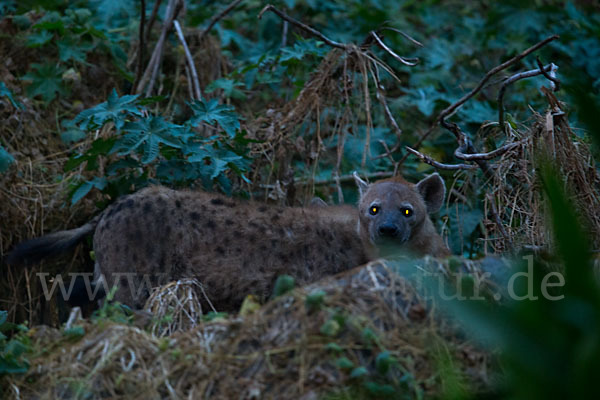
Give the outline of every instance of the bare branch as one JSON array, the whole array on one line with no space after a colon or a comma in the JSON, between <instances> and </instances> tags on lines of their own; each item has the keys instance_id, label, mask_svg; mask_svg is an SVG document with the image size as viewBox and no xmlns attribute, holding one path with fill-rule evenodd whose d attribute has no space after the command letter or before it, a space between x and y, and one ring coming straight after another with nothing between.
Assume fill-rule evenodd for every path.
<instances>
[{"instance_id":1,"label":"bare branch","mask_svg":"<svg viewBox=\"0 0 600 400\"><path fill-rule=\"evenodd\" d=\"M374 69L370 69L376 86L376 97L382 106L384 110L385 115L393 129L399 141L402 135L402 131L399 127L391 111L388 106L384 93L384 89L380 82L378 69L375 67Z\"/></svg>"},{"instance_id":2,"label":"bare branch","mask_svg":"<svg viewBox=\"0 0 600 400\"><path fill-rule=\"evenodd\" d=\"M430 157L410 147L405 146L406 150L410 153L418 157L421 161L434 167L438 169L447 170L468 170L477 169L478 167L477 165L467 164L444 164L434 160Z\"/></svg>"},{"instance_id":3,"label":"bare branch","mask_svg":"<svg viewBox=\"0 0 600 400\"><path fill-rule=\"evenodd\" d=\"M508 86L519 80L528 78L540 75L552 70L552 69L557 68L554 64L550 64L540 69L536 69L518 73L504 80L498 94L497 103L498 101L498 119L501 129L504 129L504 111L503 98L506 90Z\"/></svg>"},{"instance_id":4,"label":"bare branch","mask_svg":"<svg viewBox=\"0 0 600 400\"><path fill-rule=\"evenodd\" d=\"M202 97L202 93L200 88L198 76L197 72L191 53L187 44L180 25L176 18L173 22L175 29L184 49L185 54L186 58L192 77L192 82L190 82L190 86L193 86L195 94L196 99L200 100Z\"/></svg>"},{"instance_id":5,"label":"bare branch","mask_svg":"<svg viewBox=\"0 0 600 400\"><path fill-rule=\"evenodd\" d=\"M354 175L348 175L336 176L332 178L324 179L307 180L295 181L296 185L301 187L308 185L321 185L338 184L342 182L354 182ZM393 172L386 171L384 172L376 172L363 175L367 180L376 179L381 179L388 178L394 176ZM259 184L259 187L263 189L274 189L278 186L275 184Z\"/></svg>"},{"instance_id":6,"label":"bare branch","mask_svg":"<svg viewBox=\"0 0 600 400\"><path fill-rule=\"evenodd\" d=\"M276 8L273 5L269 4L263 8L259 14L257 18L261 19L263 14L268 11L270 11L274 13L283 19L307 32L313 36L317 37L330 46L338 48L345 50L347 49L347 45L334 41L328 38L320 32L313 28L289 16Z\"/></svg>"},{"instance_id":7,"label":"bare branch","mask_svg":"<svg viewBox=\"0 0 600 400\"><path fill-rule=\"evenodd\" d=\"M547 79L551 81L551 90L556 91L560 90L560 81L556 76L556 71L559 67L552 63L550 64L551 68L549 72L547 72L543 66L543 65L538 56L536 59L537 64L540 71L544 76Z\"/></svg>"},{"instance_id":8,"label":"bare branch","mask_svg":"<svg viewBox=\"0 0 600 400\"><path fill-rule=\"evenodd\" d=\"M412 66L417 65L419 60L415 58L404 58L398 55L384 43L374 30L369 33L375 40L376 44L381 48L388 53L397 60L402 63L408 66Z\"/></svg>"},{"instance_id":9,"label":"bare branch","mask_svg":"<svg viewBox=\"0 0 600 400\"><path fill-rule=\"evenodd\" d=\"M514 57L490 70L479 83L478 85L467 94L457 101L442 111L438 116L436 121L440 121L453 113L468 100L480 91L484 84L495 74L509 67L528 55L549 43L560 37L557 35L553 35L543 40Z\"/></svg>"},{"instance_id":10,"label":"bare branch","mask_svg":"<svg viewBox=\"0 0 600 400\"><path fill-rule=\"evenodd\" d=\"M170 28L173 20L177 15L182 6L181 0L170 0L167 6L165 21L160 36L154 49L153 53L144 73L135 90L136 93L140 93L147 86L146 96L149 96L152 91L155 79L158 73L159 66L161 62L165 39Z\"/></svg>"},{"instance_id":11,"label":"bare branch","mask_svg":"<svg viewBox=\"0 0 600 400\"><path fill-rule=\"evenodd\" d=\"M214 16L213 17L210 22L208 26L204 29L200 35L200 41L207 35L217 22L230 12L232 10L244 0L234 0L233 2L229 4L226 8L219 13Z\"/></svg>"},{"instance_id":12,"label":"bare branch","mask_svg":"<svg viewBox=\"0 0 600 400\"><path fill-rule=\"evenodd\" d=\"M404 32L398 29L391 27L382 27L384 28L380 28L378 31L386 30L390 30L396 32L400 34L414 44L420 47L424 47L424 45Z\"/></svg>"},{"instance_id":13,"label":"bare branch","mask_svg":"<svg viewBox=\"0 0 600 400\"><path fill-rule=\"evenodd\" d=\"M154 22L155 22L158 11L159 8L162 2L162 0L156 0L148 23L145 32L144 37L145 35L145 42L148 42L148 38L153 26Z\"/></svg>"},{"instance_id":14,"label":"bare branch","mask_svg":"<svg viewBox=\"0 0 600 400\"><path fill-rule=\"evenodd\" d=\"M379 139L378 141L384 148L386 152L377 156L372 158L372 160L382 159L387 157L391 162L393 164L395 164L395 160L393 158L392 154L398 149L399 145L400 144L397 145L392 149L391 150L387 144L384 140Z\"/></svg>"},{"instance_id":15,"label":"bare branch","mask_svg":"<svg viewBox=\"0 0 600 400\"><path fill-rule=\"evenodd\" d=\"M485 153L465 153L462 147L457 148L454 153L455 157L467 161L486 160L490 160L494 158L498 157L511 150L518 147L523 144L523 140L518 142L515 142L504 145L495 150Z\"/></svg>"},{"instance_id":16,"label":"bare branch","mask_svg":"<svg viewBox=\"0 0 600 400\"><path fill-rule=\"evenodd\" d=\"M138 54L136 73L136 75L132 89L134 91L142 75L143 65L143 61L145 54L145 42L144 38L145 24L145 0L141 0L140 21L139 33Z\"/></svg>"}]
</instances>

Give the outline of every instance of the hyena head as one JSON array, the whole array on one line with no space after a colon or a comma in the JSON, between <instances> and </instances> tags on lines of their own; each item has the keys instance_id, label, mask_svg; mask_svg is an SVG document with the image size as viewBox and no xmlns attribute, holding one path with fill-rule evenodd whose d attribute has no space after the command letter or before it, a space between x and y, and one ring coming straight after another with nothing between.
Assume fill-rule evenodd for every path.
<instances>
[{"instance_id":1,"label":"hyena head","mask_svg":"<svg viewBox=\"0 0 600 400\"><path fill-rule=\"evenodd\" d=\"M435 213L441 208L445 195L445 187L443 179L436 173L428 176L416 184L412 184L405 181L400 177L382 180L371 184L366 183L355 173L354 177L360 191L358 232L364 239L368 239L370 243L378 247L385 246L403 246L417 253L427 253L429 243L439 237L429 217L429 213Z\"/></svg>"}]
</instances>

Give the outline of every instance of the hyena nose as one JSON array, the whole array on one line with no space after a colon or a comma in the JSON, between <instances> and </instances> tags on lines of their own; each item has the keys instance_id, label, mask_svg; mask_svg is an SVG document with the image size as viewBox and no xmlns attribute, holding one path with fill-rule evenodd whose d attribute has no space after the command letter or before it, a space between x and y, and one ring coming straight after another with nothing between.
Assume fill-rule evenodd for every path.
<instances>
[{"instance_id":1,"label":"hyena nose","mask_svg":"<svg viewBox=\"0 0 600 400\"><path fill-rule=\"evenodd\" d=\"M378 230L379 235L383 236L394 237L398 236L399 232L399 230L395 225L389 224L384 224L386 225L381 225Z\"/></svg>"}]
</instances>

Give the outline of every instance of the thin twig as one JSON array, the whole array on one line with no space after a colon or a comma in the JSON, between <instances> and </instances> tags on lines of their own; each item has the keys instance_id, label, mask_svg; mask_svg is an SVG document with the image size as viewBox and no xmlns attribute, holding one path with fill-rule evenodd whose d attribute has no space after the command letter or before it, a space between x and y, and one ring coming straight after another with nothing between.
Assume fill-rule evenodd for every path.
<instances>
[{"instance_id":1,"label":"thin twig","mask_svg":"<svg viewBox=\"0 0 600 400\"><path fill-rule=\"evenodd\" d=\"M400 34L414 44L420 47L424 47L424 45L409 35L402 31L396 28L390 27L384 27L380 29L377 31L386 30L391 30Z\"/></svg>"},{"instance_id":2,"label":"thin twig","mask_svg":"<svg viewBox=\"0 0 600 400\"><path fill-rule=\"evenodd\" d=\"M243 1L244 0L234 0L233 2L229 4L226 8L219 13L214 16L213 17L210 22L208 26L204 29L200 35L200 42L207 35L217 22L227 15L227 14Z\"/></svg>"},{"instance_id":3,"label":"thin twig","mask_svg":"<svg viewBox=\"0 0 600 400\"><path fill-rule=\"evenodd\" d=\"M399 127L388 106L387 102L385 98L383 86L380 82L379 73L377 68L373 68L371 72L376 85L376 98L378 99L384 110L385 115L392 127L399 141L400 141L402 135L402 131Z\"/></svg>"},{"instance_id":4,"label":"thin twig","mask_svg":"<svg viewBox=\"0 0 600 400\"><path fill-rule=\"evenodd\" d=\"M289 27L289 22L287 21L283 21L282 34L281 46L279 46L283 48L287 45L287 39Z\"/></svg>"},{"instance_id":5,"label":"thin twig","mask_svg":"<svg viewBox=\"0 0 600 400\"><path fill-rule=\"evenodd\" d=\"M544 76L547 79L551 81L551 89L556 92L556 91L560 90L560 80L556 77L556 73L555 73L558 68L559 67L552 63L549 65L551 66L550 71L546 72L545 68L540 60L539 56L537 56L536 59L537 64L540 71Z\"/></svg>"},{"instance_id":6,"label":"thin twig","mask_svg":"<svg viewBox=\"0 0 600 400\"><path fill-rule=\"evenodd\" d=\"M501 130L504 128L504 111L503 98L506 90L508 86L519 80L528 78L540 75L546 72L545 70L551 71L555 66L554 64L550 64L540 69L536 69L518 73L504 80L500 89L498 93L497 104L498 102L498 119Z\"/></svg>"},{"instance_id":7,"label":"thin twig","mask_svg":"<svg viewBox=\"0 0 600 400\"><path fill-rule=\"evenodd\" d=\"M145 32L145 42L148 42L149 35L153 27L160 6L162 2L162 0L156 0L148 23Z\"/></svg>"},{"instance_id":8,"label":"thin twig","mask_svg":"<svg viewBox=\"0 0 600 400\"><path fill-rule=\"evenodd\" d=\"M139 34L138 57L137 62L136 75L132 89L135 90L140 79L142 75L143 64L143 60L145 55L145 43L144 39L145 25L145 0L140 0L141 2L140 21Z\"/></svg>"},{"instance_id":9,"label":"thin twig","mask_svg":"<svg viewBox=\"0 0 600 400\"><path fill-rule=\"evenodd\" d=\"M197 72L191 53L187 44L182 30L179 23L176 19L172 21L184 49L185 54L187 62L189 66L192 77L192 82L190 82L194 89L196 98L199 101L202 97L202 93L200 88L198 76Z\"/></svg>"},{"instance_id":10,"label":"thin twig","mask_svg":"<svg viewBox=\"0 0 600 400\"><path fill-rule=\"evenodd\" d=\"M179 10L180 0L170 0L167 6L165 21L161 33L145 71L135 90L136 93L140 93L148 85L147 95L152 90L153 84L157 74L159 65L161 61L164 44L168 31L176 14Z\"/></svg>"},{"instance_id":11,"label":"thin twig","mask_svg":"<svg viewBox=\"0 0 600 400\"><path fill-rule=\"evenodd\" d=\"M378 46L389 54L394 58L400 62L408 66L413 66L417 65L419 60L416 58L409 58L411 59L404 58L398 55L384 43L374 30L369 33L375 40L375 41Z\"/></svg>"},{"instance_id":12,"label":"thin twig","mask_svg":"<svg viewBox=\"0 0 600 400\"><path fill-rule=\"evenodd\" d=\"M503 145L502 147L486 153L465 153L461 147L457 148L454 153L455 157L466 161L489 160L498 157L511 150L518 147L523 144L523 141L519 141Z\"/></svg>"},{"instance_id":13,"label":"thin twig","mask_svg":"<svg viewBox=\"0 0 600 400\"><path fill-rule=\"evenodd\" d=\"M354 182L354 175L342 175L342 176L325 179L308 180L296 181L295 184L300 187L308 185L325 185L334 184L340 182ZM386 171L384 172L376 172L364 175L366 180L377 179L381 179L388 178L394 176L393 172ZM273 189L278 186L275 184L259 184L259 187L263 189Z\"/></svg>"},{"instance_id":14,"label":"thin twig","mask_svg":"<svg viewBox=\"0 0 600 400\"><path fill-rule=\"evenodd\" d=\"M447 164L441 163L422 153L410 147L405 146L406 150L410 153L418 157L421 161L434 167L438 169L447 170L468 170L477 169L479 166L472 164Z\"/></svg>"},{"instance_id":15,"label":"thin twig","mask_svg":"<svg viewBox=\"0 0 600 400\"><path fill-rule=\"evenodd\" d=\"M327 44L327 45L345 50L347 49L347 45L334 41L328 38L320 32L309 26L289 16L276 8L273 5L269 4L264 7L258 15L258 19L261 19L263 14L268 11L270 11L274 13L283 19L300 28L309 33L313 36L317 37Z\"/></svg>"},{"instance_id":16,"label":"thin twig","mask_svg":"<svg viewBox=\"0 0 600 400\"><path fill-rule=\"evenodd\" d=\"M437 117L437 121L440 121L453 113L468 100L475 95L492 76L514 64L533 52L560 37L557 35L552 35L505 62L495 67L489 71L474 89L457 101L442 111Z\"/></svg>"},{"instance_id":17,"label":"thin twig","mask_svg":"<svg viewBox=\"0 0 600 400\"><path fill-rule=\"evenodd\" d=\"M509 245L509 250L511 250L513 246L512 240L506 231L501 219L497 211L494 200L491 194L487 193L486 197L490 205L490 210L497 226L501 234L508 243Z\"/></svg>"},{"instance_id":18,"label":"thin twig","mask_svg":"<svg viewBox=\"0 0 600 400\"><path fill-rule=\"evenodd\" d=\"M373 158L373 160L378 159L384 158L388 158L392 164L395 164L395 160L393 158L392 153L396 151L399 146L394 147L394 149L390 150L388 145L387 144L384 140L379 139L378 142L384 147L385 151L385 153Z\"/></svg>"}]
</instances>

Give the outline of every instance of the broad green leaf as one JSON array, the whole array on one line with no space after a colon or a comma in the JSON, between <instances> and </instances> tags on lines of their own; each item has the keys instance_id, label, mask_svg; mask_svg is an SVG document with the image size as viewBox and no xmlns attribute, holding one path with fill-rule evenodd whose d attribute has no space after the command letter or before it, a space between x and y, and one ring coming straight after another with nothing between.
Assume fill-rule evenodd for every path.
<instances>
[{"instance_id":1,"label":"broad green leaf","mask_svg":"<svg viewBox=\"0 0 600 400\"><path fill-rule=\"evenodd\" d=\"M38 31L27 36L27 46L31 48L41 47L50 42L54 38L54 34L46 30Z\"/></svg>"},{"instance_id":2,"label":"broad green leaf","mask_svg":"<svg viewBox=\"0 0 600 400\"><path fill-rule=\"evenodd\" d=\"M57 95L66 95L67 91L63 85L62 80L63 68L53 64L34 64L36 63L30 65L31 71L20 79L31 82L27 88L27 94L32 97L40 95L46 103L50 103Z\"/></svg>"},{"instance_id":3,"label":"broad green leaf","mask_svg":"<svg viewBox=\"0 0 600 400\"><path fill-rule=\"evenodd\" d=\"M62 125L62 129L60 133L61 140L65 143L68 144L82 140L86 136L86 132L82 130L71 120L63 120L61 124Z\"/></svg>"},{"instance_id":4,"label":"broad green leaf","mask_svg":"<svg viewBox=\"0 0 600 400\"><path fill-rule=\"evenodd\" d=\"M121 0L117 1L111 0L90 0L90 6L96 9L97 13L104 22L113 25L120 21L122 21L134 16L136 12L136 8L134 0Z\"/></svg>"},{"instance_id":5,"label":"broad green leaf","mask_svg":"<svg viewBox=\"0 0 600 400\"><path fill-rule=\"evenodd\" d=\"M95 187L99 190L103 190L106 186L108 182L104 177L96 178L90 181L84 181L74 192L71 197L71 205L75 204L89 193L91 189Z\"/></svg>"},{"instance_id":6,"label":"broad green leaf","mask_svg":"<svg viewBox=\"0 0 600 400\"><path fill-rule=\"evenodd\" d=\"M42 17L40 21L33 26L33 28L42 31L56 31L60 36L64 35L65 31L65 26L63 20L58 12L48 12Z\"/></svg>"},{"instance_id":7,"label":"broad green leaf","mask_svg":"<svg viewBox=\"0 0 600 400\"><path fill-rule=\"evenodd\" d=\"M59 52L59 59L64 62L72 60L82 63L86 63L86 55L87 51L91 50L93 46L89 45L83 46L79 43L73 40L73 37L67 36L58 41L57 44Z\"/></svg>"},{"instance_id":8,"label":"broad green leaf","mask_svg":"<svg viewBox=\"0 0 600 400\"><path fill-rule=\"evenodd\" d=\"M86 130L92 130L103 125L109 121L114 122L116 129L121 130L128 117L132 115L141 116L141 111L136 104L137 95L125 95L120 98L114 88L106 101L92 108L83 111L74 118L74 123L79 124L80 128Z\"/></svg>"},{"instance_id":9,"label":"broad green leaf","mask_svg":"<svg viewBox=\"0 0 600 400\"><path fill-rule=\"evenodd\" d=\"M124 136L118 139L110 153L117 152L121 155L129 154L135 151L142 145L142 163L147 164L153 161L159 155L159 146L161 143L176 148L181 148L181 143L177 136L180 126L165 121L163 117L150 116L139 120L135 122L128 122L123 126Z\"/></svg>"},{"instance_id":10,"label":"broad green leaf","mask_svg":"<svg viewBox=\"0 0 600 400\"><path fill-rule=\"evenodd\" d=\"M242 91L237 89L237 87L243 87L245 83L230 79L221 78L214 81L207 87L206 92L210 93L217 89L221 89L226 97L229 97L237 99L245 99L246 97Z\"/></svg>"},{"instance_id":11,"label":"broad green leaf","mask_svg":"<svg viewBox=\"0 0 600 400\"><path fill-rule=\"evenodd\" d=\"M284 63L291 60L301 60L307 55L312 55L320 57L324 56L327 52L328 48L324 47L322 42L318 42L315 40L300 40L291 47L286 47L281 49L282 54L280 58L280 62Z\"/></svg>"},{"instance_id":12,"label":"broad green leaf","mask_svg":"<svg viewBox=\"0 0 600 400\"><path fill-rule=\"evenodd\" d=\"M240 128L239 117L235 112L233 107L226 105L220 105L217 99L211 99L206 102L202 100L197 100L190 104L191 107L194 113L194 117L191 118L191 123L195 125L202 121L211 124L219 124L224 131L231 137L235 136L237 130Z\"/></svg>"}]
</instances>

